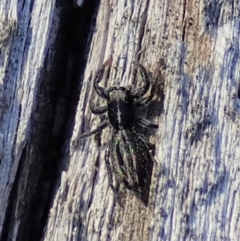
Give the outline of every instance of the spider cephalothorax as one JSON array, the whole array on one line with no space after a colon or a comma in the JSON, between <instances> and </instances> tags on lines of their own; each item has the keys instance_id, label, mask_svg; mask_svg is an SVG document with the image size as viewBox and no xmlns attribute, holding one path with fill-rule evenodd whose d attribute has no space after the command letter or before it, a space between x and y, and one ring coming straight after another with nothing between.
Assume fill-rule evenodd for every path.
<instances>
[{"instance_id":1,"label":"spider cephalothorax","mask_svg":"<svg viewBox=\"0 0 240 241\"><path fill-rule=\"evenodd\" d=\"M109 180L109 185L115 194L117 195L117 191L113 184L113 177L114 175L118 185L122 183L127 188L135 192L136 195L147 205L153 164L151 153L153 145L149 143L143 134L140 130L141 128L158 128L158 126L149 122L149 121L135 116L135 110L147 105L152 99L154 95L153 93L145 97L142 97L146 94L150 87L150 83L148 75L143 65L137 64L143 79L144 85L136 89L132 89L131 87L111 87L107 89L99 86L99 83L103 76L105 67L111 63L111 59L108 59L98 71L94 83L94 88L98 95L107 100L107 104L108 105L96 108L90 102L90 107L93 114L101 115L107 112L108 116L97 128L80 136L79 139L98 133L108 126L112 127L113 131L110 139L108 143L107 151L105 159Z\"/></svg>"}]
</instances>

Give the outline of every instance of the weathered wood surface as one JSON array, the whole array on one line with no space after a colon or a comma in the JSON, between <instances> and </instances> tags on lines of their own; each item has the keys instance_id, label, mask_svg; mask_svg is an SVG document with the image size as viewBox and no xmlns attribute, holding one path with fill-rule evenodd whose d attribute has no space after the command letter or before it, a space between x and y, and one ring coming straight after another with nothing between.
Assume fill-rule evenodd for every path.
<instances>
[{"instance_id":1,"label":"weathered wood surface","mask_svg":"<svg viewBox=\"0 0 240 241\"><path fill-rule=\"evenodd\" d=\"M18 234L21 232L21 225L27 213L34 213L35 210L29 210L29 198L36 194L36 188L39 176L37 170L33 176L31 170L35 168L37 163L41 164L34 154L34 141L31 135L39 128L33 124L41 118L35 115L37 106L41 103L41 98L39 94L44 71L43 67L49 48L54 38L55 33L51 26L55 24L55 30L57 26L54 19L55 1L25 1L4 0L0 2L0 44L1 48L0 61L0 104L1 102L0 141L1 145L0 152L0 240L13 240L25 238ZM29 220L28 225L34 227L34 223Z\"/></svg>"},{"instance_id":2,"label":"weathered wood surface","mask_svg":"<svg viewBox=\"0 0 240 241\"><path fill-rule=\"evenodd\" d=\"M86 69L76 117L76 127L73 136L73 141L79 132L92 128L98 124L99 120L90 114L88 100L96 97L92 91L92 82L97 69L109 56L113 55L113 66L107 86L115 84L127 85L132 83L131 77L132 69L131 62L137 59L156 77L156 71L161 68L162 59L167 67L162 71L165 82L164 114L151 119L159 123L156 158L164 167L157 177L157 187L153 212L146 211L134 200L128 200L124 210L116 208L112 193L108 188L106 169L104 165L104 148L99 149L92 138L82 141L78 150L72 150L69 168L62 176L61 184L56 196L46 231L46 240L66 240L70 239L77 240L218 240L237 240L240 234L239 225L239 184L238 117L239 51L239 19L232 16L238 16L238 10L227 4L212 4L206 5L202 2L152 1L129 1L124 5L123 1L112 1L107 3L102 2L99 9L95 34L93 39ZM102 140L106 143L108 133L103 133ZM234 116L230 114L229 110L234 110Z\"/></svg>"},{"instance_id":3,"label":"weathered wood surface","mask_svg":"<svg viewBox=\"0 0 240 241\"><path fill-rule=\"evenodd\" d=\"M146 114L151 121L160 124L156 135L156 163L151 198L152 206L147 209L133 197L128 194L124 208L118 206L109 187L106 169L104 162L104 153L109 134L108 129L101 134L101 148L92 137L81 141L78 148L71 148L66 160L70 157L68 169L62 172L60 181L42 240L153 240L240 240L240 166L239 127L240 123L239 82L239 33L240 21L239 16L240 6L237 1L216 2L212 1L139 1L102 1L97 12L97 20L84 75L82 90L80 95L72 141L81 133L97 126L100 122L99 118L91 114L88 103L90 98L102 105L102 100L93 93L92 86L96 71L109 56L114 56L109 81L102 82L103 86L138 84L132 77L133 70L132 61L137 61L144 65L156 80L164 84L164 96L157 92L156 99L163 101L154 103L152 112ZM17 68L12 73L16 78L11 78L15 92L8 90L10 100L16 100L3 109L1 126L2 148L0 195L1 204L0 215L2 224L11 186L14 180L26 133L27 117L31 112L26 95L34 95L33 87L29 87L32 82L37 89L37 78L33 76L32 69L41 68L41 61L38 47L37 56L32 48L27 45L30 54L40 62L37 63L29 57L34 68L23 67L25 72L21 73ZM33 33L39 26L47 18L51 21L50 14L53 10L46 11L44 16L32 25ZM31 89L20 94L17 85L23 85L24 90ZM5 78L2 64L1 79ZM18 221L21 216L16 218L15 229ZM21 102L21 112L17 100ZM28 32L23 32L25 39ZM12 141L16 132L15 142Z\"/></svg>"}]
</instances>

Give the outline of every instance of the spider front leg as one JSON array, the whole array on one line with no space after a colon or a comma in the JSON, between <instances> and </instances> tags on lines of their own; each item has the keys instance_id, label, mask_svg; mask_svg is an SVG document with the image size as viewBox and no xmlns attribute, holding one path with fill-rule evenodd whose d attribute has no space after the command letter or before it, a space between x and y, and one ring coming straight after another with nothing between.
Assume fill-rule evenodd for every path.
<instances>
[{"instance_id":1,"label":"spider front leg","mask_svg":"<svg viewBox=\"0 0 240 241\"><path fill-rule=\"evenodd\" d=\"M107 110L107 106L97 107L96 108L92 102L91 100L90 103L90 108L92 113L96 115L100 115L104 114Z\"/></svg>"},{"instance_id":2,"label":"spider front leg","mask_svg":"<svg viewBox=\"0 0 240 241\"><path fill-rule=\"evenodd\" d=\"M154 94L152 94L144 98L138 100L135 104L136 107L139 108L146 106L151 102L154 96Z\"/></svg>"},{"instance_id":3,"label":"spider front leg","mask_svg":"<svg viewBox=\"0 0 240 241\"><path fill-rule=\"evenodd\" d=\"M151 88L150 95L146 97L139 99L135 102L135 107L137 108L141 108L148 105L152 100L155 94L155 91L156 83L154 83Z\"/></svg>"},{"instance_id":4,"label":"spider front leg","mask_svg":"<svg viewBox=\"0 0 240 241\"><path fill-rule=\"evenodd\" d=\"M108 90L104 88L99 86L99 84L102 79L104 72L106 66L111 64L112 62L112 57L110 57L102 66L97 72L96 76L94 80L94 88L98 95L105 99L108 99L109 95L108 97Z\"/></svg>"},{"instance_id":5,"label":"spider front leg","mask_svg":"<svg viewBox=\"0 0 240 241\"><path fill-rule=\"evenodd\" d=\"M144 84L143 86L138 88L134 90L133 90L131 94L137 99L141 98L144 94L146 94L150 87L150 82L149 77L146 70L141 64L134 62L132 63L137 66L140 70L140 73L142 77Z\"/></svg>"},{"instance_id":6,"label":"spider front leg","mask_svg":"<svg viewBox=\"0 0 240 241\"><path fill-rule=\"evenodd\" d=\"M151 87L151 91L149 96L139 99L135 102L135 107L137 108L141 108L148 105L152 100L154 96L155 92L155 88L156 84L155 84Z\"/></svg>"}]
</instances>

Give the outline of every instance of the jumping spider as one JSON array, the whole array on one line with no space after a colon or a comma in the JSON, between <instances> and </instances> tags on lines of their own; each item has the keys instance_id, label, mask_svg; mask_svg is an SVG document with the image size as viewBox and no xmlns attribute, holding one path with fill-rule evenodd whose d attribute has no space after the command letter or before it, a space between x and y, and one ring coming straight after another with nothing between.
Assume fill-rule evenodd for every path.
<instances>
[{"instance_id":1,"label":"jumping spider","mask_svg":"<svg viewBox=\"0 0 240 241\"><path fill-rule=\"evenodd\" d=\"M136 89L132 89L131 87L115 87L105 88L98 86L103 76L105 67L111 63L112 59L107 60L97 72L94 82L94 89L100 97L106 99L108 105L95 108L91 102L90 105L90 109L93 114L100 115L107 113L108 117L95 129L80 136L78 140L100 132L109 125L113 130L110 140L107 145L107 149L105 159L109 181L109 185L117 197L118 195L117 189L113 186L113 174L115 178L118 187L122 182L126 188L133 191L142 202L147 206L151 179L153 161L151 153L154 149L154 145L148 142L144 135L140 131L141 128L150 128L157 129L158 125L150 123L149 121L135 116L135 110L145 106L150 103L154 95L153 90L149 96L143 97L146 94L150 87L150 81L147 72L143 66L139 64L136 64L139 69L143 79L144 85Z\"/></svg>"}]
</instances>

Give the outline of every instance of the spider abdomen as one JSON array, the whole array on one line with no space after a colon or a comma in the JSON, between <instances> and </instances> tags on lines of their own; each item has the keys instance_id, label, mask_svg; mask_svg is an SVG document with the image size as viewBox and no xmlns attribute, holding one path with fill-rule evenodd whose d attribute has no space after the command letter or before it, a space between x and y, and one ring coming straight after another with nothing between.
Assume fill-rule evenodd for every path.
<instances>
[{"instance_id":1,"label":"spider abdomen","mask_svg":"<svg viewBox=\"0 0 240 241\"><path fill-rule=\"evenodd\" d=\"M136 192L140 199L146 202L148 197L151 179L152 170L153 166L153 162L151 154L144 140L139 137L140 134L133 130L121 130L119 131L114 131L110 147L111 151L112 167L115 173L115 176L117 180L125 185L125 187Z\"/></svg>"}]
</instances>

